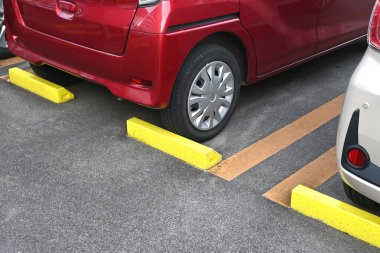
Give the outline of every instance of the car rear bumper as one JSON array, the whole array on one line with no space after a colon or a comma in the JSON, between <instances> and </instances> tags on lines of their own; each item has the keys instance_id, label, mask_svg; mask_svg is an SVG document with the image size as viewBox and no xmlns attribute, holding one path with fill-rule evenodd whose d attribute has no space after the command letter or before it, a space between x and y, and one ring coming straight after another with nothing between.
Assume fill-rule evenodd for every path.
<instances>
[{"instance_id":1,"label":"car rear bumper","mask_svg":"<svg viewBox=\"0 0 380 253\"><path fill-rule=\"evenodd\" d=\"M158 66L162 65L163 45L162 34L153 34L131 31L129 35L129 44L124 55L120 56L109 54L75 44L47 35L24 26L21 21L17 22L10 15L11 11L8 11L7 22L8 41L10 51L16 55L36 65L47 64L63 70L91 81L105 86L115 95L139 104L155 108L160 108L165 107L170 97L171 88L170 83L175 81L168 78L164 84L163 72L159 72ZM152 86L145 86L133 83L132 78L145 80L150 82ZM175 71L175 67L173 67L173 76ZM8 20L14 20L10 23Z\"/></svg>"},{"instance_id":2,"label":"car rear bumper","mask_svg":"<svg viewBox=\"0 0 380 253\"><path fill-rule=\"evenodd\" d=\"M380 203L380 130L380 71L380 53L376 50L372 48L368 48L362 60L351 78L347 92L344 105L340 119L337 138L337 160L343 180L351 186L352 188L366 196ZM347 147L353 144L358 145L365 149L369 156L369 165L363 169L356 169L345 162Z\"/></svg>"},{"instance_id":3,"label":"car rear bumper","mask_svg":"<svg viewBox=\"0 0 380 253\"><path fill-rule=\"evenodd\" d=\"M160 103L155 95L158 93L153 92L153 88L134 85L130 80L130 76L138 76L132 68L128 68L128 74L123 67L132 64L123 57L114 56L92 51L91 49L85 48L62 41L51 38L48 39L42 35L35 32L32 34L23 34L22 39L17 41L18 37L11 37L9 44L9 48L14 54L19 56L36 65L47 64L66 71L91 81L104 85L115 95L132 101L141 104L154 107L160 107ZM37 41L45 41L48 48ZM54 53L60 47L60 54ZM28 41L25 47L23 40ZM151 79L145 75L147 79Z\"/></svg>"},{"instance_id":4,"label":"car rear bumper","mask_svg":"<svg viewBox=\"0 0 380 253\"><path fill-rule=\"evenodd\" d=\"M380 203L380 187L378 187L360 178L351 173L346 170L341 166L340 170L340 174L343 180L354 189L362 194L378 203Z\"/></svg>"},{"instance_id":5,"label":"car rear bumper","mask_svg":"<svg viewBox=\"0 0 380 253\"><path fill-rule=\"evenodd\" d=\"M16 55L34 64L47 64L99 84L106 86L114 95L148 107L160 109L166 107L170 100L171 92L178 74L183 63L190 52L201 40L212 34L220 32L228 32L237 36L248 46L247 51L254 52L249 36L242 27L237 16L230 19L202 26L196 26L169 32L161 31L156 33L144 31L143 24L147 19L147 28L156 25L160 27L164 21L157 19L159 13L166 13L171 7L169 1L163 1L159 4L154 6L148 11L143 8L137 10L136 16L140 22L132 25L128 35L127 44L124 54L120 56L102 52L60 39L29 28L24 25L22 18L17 9L17 4L15 0L9 0L5 7L7 27L7 35L9 39L9 49ZM140 85L134 82L135 79L144 81L142 83L152 85ZM249 52L249 58L253 59L254 55Z\"/></svg>"},{"instance_id":6,"label":"car rear bumper","mask_svg":"<svg viewBox=\"0 0 380 253\"><path fill-rule=\"evenodd\" d=\"M170 100L171 91L183 59L186 52L184 45L178 43L178 36L161 33L152 33L130 30L128 36L128 44L123 55L115 55L80 45L37 31L26 26L18 9L17 1L9 0L5 6L7 33L10 51L16 55L36 65L47 64L99 84L106 86L114 95L148 107L157 108L165 108ZM177 49L178 55L172 52ZM143 81L136 83L136 79Z\"/></svg>"}]
</instances>

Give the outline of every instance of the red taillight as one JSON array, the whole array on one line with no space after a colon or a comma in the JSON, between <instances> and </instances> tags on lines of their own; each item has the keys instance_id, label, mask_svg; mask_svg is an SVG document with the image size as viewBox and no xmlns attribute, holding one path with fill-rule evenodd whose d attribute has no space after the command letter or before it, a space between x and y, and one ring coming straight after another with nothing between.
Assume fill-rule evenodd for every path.
<instances>
[{"instance_id":1,"label":"red taillight","mask_svg":"<svg viewBox=\"0 0 380 253\"><path fill-rule=\"evenodd\" d=\"M132 84L141 86L145 86L148 87L152 85L152 82L147 80L144 80L136 78L131 78Z\"/></svg>"},{"instance_id":2,"label":"red taillight","mask_svg":"<svg viewBox=\"0 0 380 253\"><path fill-rule=\"evenodd\" d=\"M362 150L357 148L351 148L347 153L347 158L350 164L355 167L359 168L363 168L367 163L367 157L366 153Z\"/></svg>"},{"instance_id":3,"label":"red taillight","mask_svg":"<svg viewBox=\"0 0 380 253\"><path fill-rule=\"evenodd\" d=\"M378 1L377 0L372 14L368 33L369 43L372 46L378 49L380 49L380 2Z\"/></svg>"}]
</instances>

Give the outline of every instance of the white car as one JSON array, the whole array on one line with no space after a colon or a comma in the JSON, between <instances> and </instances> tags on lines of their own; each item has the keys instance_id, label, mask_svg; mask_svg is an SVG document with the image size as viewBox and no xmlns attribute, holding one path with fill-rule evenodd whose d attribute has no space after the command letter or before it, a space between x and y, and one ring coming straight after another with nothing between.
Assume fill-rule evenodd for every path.
<instances>
[{"instance_id":1,"label":"white car","mask_svg":"<svg viewBox=\"0 0 380 253\"><path fill-rule=\"evenodd\" d=\"M353 201L362 205L369 207L376 207L380 201L380 3L378 0L375 5L370 23L368 35L369 46L364 56L350 80L340 120L337 139L337 159L346 195Z\"/></svg>"}]
</instances>

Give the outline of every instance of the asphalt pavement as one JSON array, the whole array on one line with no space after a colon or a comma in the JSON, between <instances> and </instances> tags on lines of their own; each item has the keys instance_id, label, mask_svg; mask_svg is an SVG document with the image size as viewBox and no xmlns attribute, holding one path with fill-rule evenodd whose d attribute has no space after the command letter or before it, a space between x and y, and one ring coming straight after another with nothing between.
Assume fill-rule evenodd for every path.
<instances>
[{"instance_id":1,"label":"asphalt pavement","mask_svg":"<svg viewBox=\"0 0 380 253\"><path fill-rule=\"evenodd\" d=\"M278 205L262 197L265 192L334 146L338 119L333 120L230 182L225 181L210 174L196 169L172 157L127 137L125 129L125 121L134 116L162 127L159 112L124 101L119 101L105 88L85 81L67 88L76 95L76 99L61 105L54 104L0 79L0 252L362 252L378 252L376 248L284 207ZM219 152L226 158L345 92L350 77L365 51L367 45L358 43L268 79L255 86L243 87L238 105L229 125L219 136L205 143ZM325 192L344 197L339 178L335 177L320 188Z\"/></svg>"}]
</instances>

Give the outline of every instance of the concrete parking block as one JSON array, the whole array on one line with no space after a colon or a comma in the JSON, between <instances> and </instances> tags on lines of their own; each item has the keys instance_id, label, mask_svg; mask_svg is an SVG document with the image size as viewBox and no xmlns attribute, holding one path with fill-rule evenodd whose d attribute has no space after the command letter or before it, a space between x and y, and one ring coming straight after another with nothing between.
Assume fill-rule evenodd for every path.
<instances>
[{"instance_id":1,"label":"concrete parking block","mask_svg":"<svg viewBox=\"0 0 380 253\"><path fill-rule=\"evenodd\" d=\"M74 99L74 94L69 91L63 87L44 79L37 76L32 73L22 70L18 68L13 68L9 70L9 79L11 83L16 85L31 92L40 96L46 99L58 104L66 102L70 100Z\"/></svg>"},{"instance_id":2,"label":"concrete parking block","mask_svg":"<svg viewBox=\"0 0 380 253\"><path fill-rule=\"evenodd\" d=\"M222 156L214 150L208 147L183 137L151 124L136 118L127 120L127 128L128 136L164 152L186 162L202 170L207 170L217 164L222 160Z\"/></svg>"},{"instance_id":3,"label":"concrete parking block","mask_svg":"<svg viewBox=\"0 0 380 253\"><path fill-rule=\"evenodd\" d=\"M301 185L300 185L292 190L291 204L291 208L309 217L319 220L332 227L341 231L349 234L372 245L380 248L380 217L376 216L372 214L352 206L316 191Z\"/></svg>"}]
</instances>

